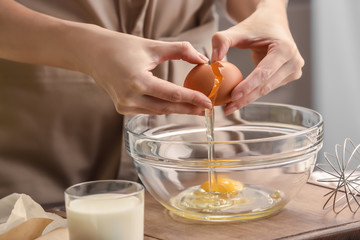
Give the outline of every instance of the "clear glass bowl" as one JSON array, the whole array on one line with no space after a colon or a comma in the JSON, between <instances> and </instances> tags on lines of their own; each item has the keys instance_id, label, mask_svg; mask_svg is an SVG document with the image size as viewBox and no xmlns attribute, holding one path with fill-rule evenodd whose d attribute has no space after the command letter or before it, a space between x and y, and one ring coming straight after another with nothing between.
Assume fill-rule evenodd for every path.
<instances>
[{"instance_id":1,"label":"clear glass bowl","mask_svg":"<svg viewBox=\"0 0 360 240\"><path fill-rule=\"evenodd\" d=\"M126 147L134 162L139 176L146 188L154 198L173 213L186 218L209 221L221 221L248 220L268 216L277 212L289 202L306 182L313 168L317 154L322 146L323 136L323 120L320 114L310 109L290 105L266 103L252 103L229 116L225 116L219 108L215 114L214 135L214 142L208 142L206 137L205 118L201 116L183 115L174 114L157 116L151 115L137 115L126 123ZM210 146L214 147L214 160L210 161L208 155Z\"/></svg>"}]
</instances>

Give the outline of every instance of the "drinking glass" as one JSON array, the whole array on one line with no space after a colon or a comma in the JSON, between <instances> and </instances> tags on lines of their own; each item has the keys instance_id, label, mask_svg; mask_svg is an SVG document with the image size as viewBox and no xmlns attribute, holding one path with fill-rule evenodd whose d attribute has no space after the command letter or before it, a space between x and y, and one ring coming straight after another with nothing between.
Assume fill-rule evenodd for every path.
<instances>
[{"instance_id":1,"label":"drinking glass","mask_svg":"<svg viewBox=\"0 0 360 240\"><path fill-rule=\"evenodd\" d=\"M96 181L80 183L72 186L65 190L65 200L70 240L142 240L144 236L144 187L140 184L135 182L122 180L104 180L102 181Z\"/></svg>"}]
</instances>

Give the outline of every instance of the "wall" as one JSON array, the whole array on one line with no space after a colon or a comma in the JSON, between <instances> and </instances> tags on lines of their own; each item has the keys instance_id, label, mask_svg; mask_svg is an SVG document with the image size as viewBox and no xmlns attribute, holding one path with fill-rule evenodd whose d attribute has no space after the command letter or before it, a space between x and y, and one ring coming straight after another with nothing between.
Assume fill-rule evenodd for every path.
<instances>
[{"instance_id":1,"label":"wall","mask_svg":"<svg viewBox=\"0 0 360 240\"><path fill-rule=\"evenodd\" d=\"M335 153L335 144L343 144L344 138L352 138L356 144L360 144L360 113L359 109L360 95L360 29L359 25L360 21L360 1L356 0L339 1L337 0L317 0L311 2L313 23L312 34L313 58L314 60L313 69L314 101L314 108L320 112L324 116L325 130L325 135L323 151ZM360 154L358 153L357 158L352 161L354 167L359 165Z\"/></svg>"}]
</instances>

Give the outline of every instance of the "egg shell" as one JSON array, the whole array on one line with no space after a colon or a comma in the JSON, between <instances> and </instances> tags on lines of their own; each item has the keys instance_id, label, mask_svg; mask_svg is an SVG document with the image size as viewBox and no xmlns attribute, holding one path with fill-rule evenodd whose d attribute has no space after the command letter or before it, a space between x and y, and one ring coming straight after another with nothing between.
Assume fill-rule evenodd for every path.
<instances>
[{"instance_id":1,"label":"egg shell","mask_svg":"<svg viewBox=\"0 0 360 240\"><path fill-rule=\"evenodd\" d=\"M218 62L222 65L221 71L223 78L215 100L215 105L223 105L231 102L231 93L235 86L240 83L244 79L239 69L233 64L229 62L223 61ZM214 84L215 76L209 64L201 64L194 67L188 74L186 78L184 83L184 87L199 91L208 96L209 96Z\"/></svg>"}]
</instances>

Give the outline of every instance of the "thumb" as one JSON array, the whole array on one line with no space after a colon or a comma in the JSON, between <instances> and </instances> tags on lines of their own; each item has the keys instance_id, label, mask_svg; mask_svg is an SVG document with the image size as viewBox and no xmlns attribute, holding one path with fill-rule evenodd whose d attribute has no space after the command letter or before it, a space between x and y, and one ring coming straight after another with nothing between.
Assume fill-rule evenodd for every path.
<instances>
[{"instance_id":1,"label":"thumb","mask_svg":"<svg viewBox=\"0 0 360 240\"><path fill-rule=\"evenodd\" d=\"M223 59L231 46L231 40L225 30L221 32L218 32L213 35L212 40L212 49L211 62L213 62L218 61Z\"/></svg>"},{"instance_id":2,"label":"thumb","mask_svg":"<svg viewBox=\"0 0 360 240\"><path fill-rule=\"evenodd\" d=\"M158 46L154 49L158 57L158 61L157 62L158 64L165 61L172 59L175 60L175 59L180 60L180 59L194 64L201 64L208 63L209 59L205 56L197 51L189 42L164 42L162 46Z\"/></svg>"},{"instance_id":3,"label":"thumb","mask_svg":"<svg viewBox=\"0 0 360 240\"><path fill-rule=\"evenodd\" d=\"M240 30L239 26L237 26L227 29L228 30L218 32L213 35L212 40L212 51L211 62L213 62L218 61L223 59L227 53L230 47L236 46L240 44L240 46L242 42L246 41L247 37L241 32L245 32L245 31Z\"/></svg>"}]
</instances>

